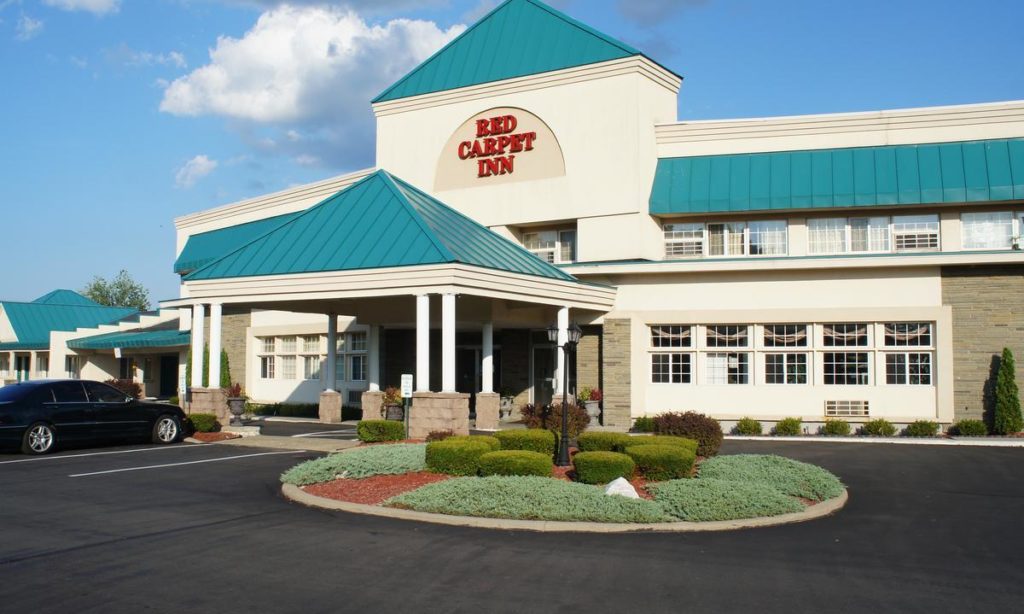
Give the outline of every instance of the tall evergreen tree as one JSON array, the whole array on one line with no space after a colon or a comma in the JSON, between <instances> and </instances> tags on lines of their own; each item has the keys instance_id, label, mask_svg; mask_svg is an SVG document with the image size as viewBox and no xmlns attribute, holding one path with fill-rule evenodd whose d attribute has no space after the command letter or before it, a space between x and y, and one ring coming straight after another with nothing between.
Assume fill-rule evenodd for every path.
<instances>
[{"instance_id":1,"label":"tall evergreen tree","mask_svg":"<svg viewBox=\"0 0 1024 614\"><path fill-rule=\"evenodd\" d=\"M1024 428L1024 419L1022 415L1018 388L1015 378L1015 361L1010 348L1004 348L1002 354L997 375L995 390L995 405L993 419L993 433L1007 435L1019 432Z\"/></svg>"},{"instance_id":2,"label":"tall evergreen tree","mask_svg":"<svg viewBox=\"0 0 1024 614\"><path fill-rule=\"evenodd\" d=\"M232 385L229 359L226 350L221 349L221 370L219 388L228 388ZM203 370L202 385L204 388L209 387L209 346L205 344L203 358ZM192 353L190 349L187 355L186 362L186 383L191 388L192 358Z\"/></svg>"}]
</instances>

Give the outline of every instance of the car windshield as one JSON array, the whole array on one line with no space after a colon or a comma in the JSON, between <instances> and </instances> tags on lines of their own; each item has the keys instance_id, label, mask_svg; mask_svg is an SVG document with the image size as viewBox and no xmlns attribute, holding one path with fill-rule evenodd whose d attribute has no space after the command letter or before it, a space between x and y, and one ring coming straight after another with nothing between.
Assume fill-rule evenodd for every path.
<instances>
[{"instance_id":1,"label":"car windshield","mask_svg":"<svg viewBox=\"0 0 1024 614\"><path fill-rule=\"evenodd\" d=\"M34 386L19 384L11 385L0 387L0 402L12 402L19 401L35 388Z\"/></svg>"}]
</instances>

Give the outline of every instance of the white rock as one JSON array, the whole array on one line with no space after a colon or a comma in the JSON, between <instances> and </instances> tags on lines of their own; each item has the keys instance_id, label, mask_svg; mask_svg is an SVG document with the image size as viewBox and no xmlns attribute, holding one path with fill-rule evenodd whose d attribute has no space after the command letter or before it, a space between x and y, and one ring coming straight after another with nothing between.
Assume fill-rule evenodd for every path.
<instances>
[{"instance_id":1,"label":"white rock","mask_svg":"<svg viewBox=\"0 0 1024 614\"><path fill-rule=\"evenodd\" d=\"M638 500L640 497L634 487L624 478L620 477L609 483L606 487L604 491L606 495L617 495Z\"/></svg>"}]
</instances>

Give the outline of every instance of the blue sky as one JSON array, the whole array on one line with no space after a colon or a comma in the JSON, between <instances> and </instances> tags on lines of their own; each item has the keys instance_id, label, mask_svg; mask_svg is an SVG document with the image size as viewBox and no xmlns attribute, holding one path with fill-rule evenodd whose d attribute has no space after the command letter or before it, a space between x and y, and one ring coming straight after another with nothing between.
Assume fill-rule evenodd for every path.
<instances>
[{"instance_id":1,"label":"blue sky","mask_svg":"<svg viewBox=\"0 0 1024 614\"><path fill-rule=\"evenodd\" d=\"M0 278L0 298L26 301L57 287L80 288L94 275L110 276L123 268L147 285L154 300L175 297L173 217L373 165L373 125L369 99L496 3L491 0L357 0L329 3L298 1L286 7L272 0L0 0L0 74L5 82L0 102L2 244L7 263ZM855 2L724 0L561 0L553 4L602 31L629 42L685 78L678 111L682 120L847 111L1024 99L1024 38L1019 35L1024 3L1014 0L859 0Z\"/></svg>"}]
</instances>

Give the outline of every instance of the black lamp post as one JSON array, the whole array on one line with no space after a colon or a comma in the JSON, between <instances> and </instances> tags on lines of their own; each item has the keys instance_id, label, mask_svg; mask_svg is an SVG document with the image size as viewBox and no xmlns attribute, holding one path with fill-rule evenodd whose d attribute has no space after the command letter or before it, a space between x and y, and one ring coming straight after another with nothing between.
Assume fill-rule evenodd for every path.
<instances>
[{"instance_id":1,"label":"black lamp post","mask_svg":"<svg viewBox=\"0 0 1024 614\"><path fill-rule=\"evenodd\" d=\"M567 339L563 345L558 345L559 328L555 324L547 329L549 341L553 343L564 352L563 372L562 374L563 391L561 437L556 464L558 466L569 466L570 462L568 449L569 445L568 428L568 377L570 357L579 342L582 331L574 322L567 330Z\"/></svg>"}]
</instances>

